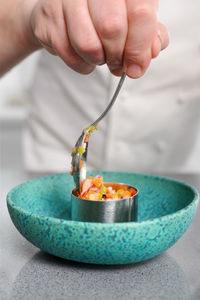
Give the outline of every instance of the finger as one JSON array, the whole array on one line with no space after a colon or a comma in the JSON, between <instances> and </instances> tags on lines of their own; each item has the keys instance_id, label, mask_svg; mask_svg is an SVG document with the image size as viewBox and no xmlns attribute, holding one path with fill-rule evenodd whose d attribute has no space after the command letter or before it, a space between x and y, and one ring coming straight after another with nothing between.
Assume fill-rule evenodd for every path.
<instances>
[{"instance_id":1,"label":"finger","mask_svg":"<svg viewBox=\"0 0 200 300\"><path fill-rule=\"evenodd\" d=\"M94 70L94 66L88 64L77 54L75 52L71 46L68 37L66 24L62 6L60 1L53 1L55 2L50 1L50 2L39 3L37 7L32 16L32 27L33 33L36 39L51 53L58 56L73 70L83 74L88 74Z\"/></svg>"},{"instance_id":2,"label":"finger","mask_svg":"<svg viewBox=\"0 0 200 300\"><path fill-rule=\"evenodd\" d=\"M125 71L128 76L132 78L137 78L143 75L151 61L151 50L152 42L156 34L157 28L157 0L150 0L152 1L144 0L127 0L128 29L127 41L126 42L124 54L124 65Z\"/></svg>"},{"instance_id":3,"label":"finger","mask_svg":"<svg viewBox=\"0 0 200 300\"><path fill-rule=\"evenodd\" d=\"M45 49L51 54L55 56L57 56L57 52L56 54L55 50L52 50L54 49L50 46L45 44L41 41L38 39L39 43L41 44L44 49Z\"/></svg>"},{"instance_id":4,"label":"finger","mask_svg":"<svg viewBox=\"0 0 200 300\"><path fill-rule=\"evenodd\" d=\"M79 73L85 74L89 74L93 71L95 67L93 65L89 64L82 59L74 50L69 40L67 29L67 25L65 22L65 17L64 12L62 9L61 12L56 24L57 25L53 24L52 28L48 30L51 32L51 36L50 47L52 47L54 52L56 52L61 58L70 68Z\"/></svg>"},{"instance_id":5,"label":"finger","mask_svg":"<svg viewBox=\"0 0 200 300\"><path fill-rule=\"evenodd\" d=\"M158 29L157 34L154 39L152 45L152 50L151 48L152 54L152 58L154 58L158 56L161 50L163 50L168 46L169 42L169 34L167 29L163 24L159 23L158 24Z\"/></svg>"},{"instance_id":6,"label":"finger","mask_svg":"<svg viewBox=\"0 0 200 300\"><path fill-rule=\"evenodd\" d=\"M74 0L70 1L63 7L66 18L66 21L68 30L68 34L69 40L73 48L78 55L84 59L87 63L99 65L104 63L105 61L104 53L102 45L93 24L89 13L88 8L87 0Z\"/></svg>"},{"instance_id":7,"label":"finger","mask_svg":"<svg viewBox=\"0 0 200 300\"><path fill-rule=\"evenodd\" d=\"M95 68L95 66L91 64L86 63L74 50L71 45L69 41L67 32L65 30L61 31L59 31L59 38L57 38L53 44L53 49L69 67L75 71L82 74L88 74L92 72Z\"/></svg>"},{"instance_id":8,"label":"finger","mask_svg":"<svg viewBox=\"0 0 200 300\"><path fill-rule=\"evenodd\" d=\"M158 23L158 35L161 41L161 50L164 50L169 44L169 33L167 29L162 23Z\"/></svg>"},{"instance_id":9,"label":"finger","mask_svg":"<svg viewBox=\"0 0 200 300\"><path fill-rule=\"evenodd\" d=\"M116 5L116 0L88 0L88 4L90 13L96 30L102 42L105 53L106 58L106 62L112 73L122 68L123 62L123 53L127 35L128 28L127 19L126 8L126 4L124 0L118 0Z\"/></svg>"}]
</instances>

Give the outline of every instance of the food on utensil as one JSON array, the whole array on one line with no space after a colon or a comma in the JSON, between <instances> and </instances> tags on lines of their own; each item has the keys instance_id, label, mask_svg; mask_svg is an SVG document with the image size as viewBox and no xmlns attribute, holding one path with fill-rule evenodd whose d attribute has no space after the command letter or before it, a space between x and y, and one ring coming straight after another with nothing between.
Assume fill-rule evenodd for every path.
<instances>
[{"instance_id":1,"label":"food on utensil","mask_svg":"<svg viewBox=\"0 0 200 300\"><path fill-rule=\"evenodd\" d=\"M105 201L110 200L116 200L125 199L131 197L138 192L133 188L126 185L121 185L116 183L109 186L109 184L103 182L103 177L99 175L95 177L90 176L82 182L80 189L80 193L79 195L77 191L77 196L80 198L88 200L96 200L94 201L101 200Z\"/></svg>"},{"instance_id":2,"label":"food on utensil","mask_svg":"<svg viewBox=\"0 0 200 300\"><path fill-rule=\"evenodd\" d=\"M78 150L75 146L74 149L73 147L72 154L77 154L77 153L81 155L83 155L83 152L84 154L86 148L86 144L89 140L89 138L91 134L93 131L98 129L97 126L97 125L93 126L92 127L90 126L85 129L84 130L83 132L85 136L83 143L83 145L78 147Z\"/></svg>"},{"instance_id":3,"label":"food on utensil","mask_svg":"<svg viewBox=\"0 0 200 300\"><path fill-rule=\"evenodd\" d=\"M82 155L85 153L88 141L90 136L93 131L98 129L97 125L93 126L90 126L85 129L84 128L83 135L84 133L84 138L82 143L83 144L78 147L74 147L72 150L72 156L76 155L76 154L80 155L81 159L82 157ZM83 161L82 160L82 159L80 161L79 170L81 170ZM73 177L73 165L70 173Z\"/></svg>"}]
</instances>

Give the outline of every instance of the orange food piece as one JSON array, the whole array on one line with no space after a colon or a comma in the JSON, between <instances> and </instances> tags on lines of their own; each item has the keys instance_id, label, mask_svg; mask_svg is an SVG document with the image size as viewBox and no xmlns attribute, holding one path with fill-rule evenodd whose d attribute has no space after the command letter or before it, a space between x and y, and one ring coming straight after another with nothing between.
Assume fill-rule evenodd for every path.
<instances>
[{"instance_id":1,"label":"orange food piece","mask_svg":"<svg viewBox=\"0 0 200 300\"><path fill-rule=\"evenodd\" d=\"M84 140L84 141L86 144L89 140L89 136L87 134Z\"/></svg>"},{"instance_id":2,"label":"orange food piece","mask_svg":"<svg viewBox=\"0 0 200 300\"><path fill-rule=\"evenodd\" d=\"M81 171L81 169L83 164L83 160L80 161L80 166L79 167Z\"/></svg>"},{"instance_id":3,"label":"orange food piece","mask_svg":"<svg viewBox=\"0 0 200 300\"><path fill-rule=\"evenodd\" d=\"M97 188L101 188L103 184L103 178L104 177L101 176L93 178L92 182L94 186L99 187Z\"/></svg>"},{"instance_id":4,"label":"orange food piece","mask_svg":"<svg viewBox=\"0 0 200 300\"><path fill-rule=\"evenodd\" d=\"M80 188L80 198L88 200L92 200L96 201L101 200L105 201L108 200L116 200L129 198L133 196L136 192L137 191L133 188L129 187L125 185L121 188L117 190L110 186L110 187L105 186L103 181L103 177L99 175L95 176L97 177L88 176L88 178L83 181Z\"/></svg>"},{"instance_id":5,"label":"orange food piece","mask_svg":"<svg viewBox=\"0 0 200 300\"><path fill-rule=\"evenodd\" d=\"M126 190L123 195L124 200L126 198L130 198L132 196L130 192L127 190Z\"/></svg>"}]
</instances>

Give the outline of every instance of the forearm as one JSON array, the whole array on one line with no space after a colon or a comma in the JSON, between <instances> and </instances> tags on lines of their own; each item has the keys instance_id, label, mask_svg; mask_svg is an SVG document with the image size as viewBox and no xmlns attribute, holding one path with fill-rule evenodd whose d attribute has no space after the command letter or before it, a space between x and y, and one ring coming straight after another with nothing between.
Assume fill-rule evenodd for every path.
<instances>
[{"instance_id":1,"label":"forearm","mask_svg":"<svg viewBox=\"0 0 200 300\"><path fill-rule=\"evenodd\" d=\"M30 54L40 48L39 44L36 43L29 32L30 30L26 24L24 0L0 0L0 77L5 73L11 68Z\"/></svg>"}]
</instances>

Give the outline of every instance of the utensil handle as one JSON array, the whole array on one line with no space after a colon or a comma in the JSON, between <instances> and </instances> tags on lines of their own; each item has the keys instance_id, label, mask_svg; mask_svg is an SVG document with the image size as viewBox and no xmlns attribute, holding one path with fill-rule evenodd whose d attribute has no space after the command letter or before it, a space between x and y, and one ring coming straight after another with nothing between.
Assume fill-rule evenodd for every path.
<instances>
[{"instance_id":1,"label":"utensil handle","mask_svg":"<svg viewBox=\"0 0 200 300\"><path fill-rule=\"evenodd\" d=\"M113 96L109 104L105 110L99 117L96 121L91 124L90 127L93 127L94 126L101 121L104 117L109 111L113 105L116 100L122 86L125 79L126 75L127 74L123 73L117 87Z\"/></svg>"}]
</instances>

